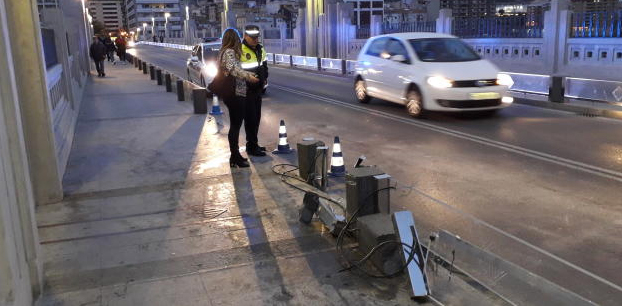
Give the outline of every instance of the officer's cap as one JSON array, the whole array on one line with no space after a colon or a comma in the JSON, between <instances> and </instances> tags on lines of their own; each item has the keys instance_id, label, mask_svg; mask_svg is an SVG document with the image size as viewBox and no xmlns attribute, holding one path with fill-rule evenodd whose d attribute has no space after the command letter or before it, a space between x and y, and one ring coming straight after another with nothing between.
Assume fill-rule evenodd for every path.
<instances>
[{"instance_id":1,"label":"officer's cap","mask_svg":"<svg viewBox=\"0 0 622 306\"><path fill-rule=\"evenodd\" d=\"M246 27L245 25L244 33L247 35L251 37L259 37L260 35L260 30L258 26L254 25L247 25Z\"/></svg>"}]
</instances>

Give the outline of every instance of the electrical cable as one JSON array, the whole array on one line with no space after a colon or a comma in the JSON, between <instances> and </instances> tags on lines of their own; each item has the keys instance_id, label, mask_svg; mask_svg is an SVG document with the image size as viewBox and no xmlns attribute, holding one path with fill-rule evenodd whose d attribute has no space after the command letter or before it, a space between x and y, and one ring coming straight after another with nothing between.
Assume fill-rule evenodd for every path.
<instances>
[{"instance_id":1,"label":"electrical cable","mask_svg":"<svg viewBox=\"0 0 622 306\"><path fill-rule=\"evenodd\" d=\"M299 170L299 167L295 165L287 163L283 163L281 164L272 165L271 169L274 173L281 176L281 181L290 186L294 188L303 192L314 192L319 197L331 202L338 206L344 213L345 216L346 209L341 202L335 200L329 197L327 197L310 190L302 188L290 182L288 182L286 178L289 178L297 180L306 184L309 183L297 176L287 174L294 171ZM275 169L278 167L292 167L294 168L283 172L279 172ZM311 186L321 192L323 192L314 186Z\"/></svg>"},{"instance_id":2,"label":"electrical cable","mask_svg":"<svg viewBox=\"0 0 622 306\"><path fill-rule=\"evenodd\" d=\"M360 212L362 208L370 202L364 202L368 199L382 190L395 189L394 185L382 188L376 190L362 199L361 204L348 220L338 235L336 245L336 249L340 257L348 263L347 268L345 265L341 271L345 271L357 268L367 275L374 278L390 278L399 274L408 267L414 258L415 253L414 249L416 244L418 243L415 239L415 235L413 235L413 245L408 245L400 241L386 241L378 244L360 260L353 262L343 254L343 237L348 228ZM391 243L400 244L410 249L408 258L405 264L395 272L390 274L386 274L382 271L382 275L379 275L371 273L362 269L360 265L366 261L381 247Z\"/></svg>"}]
</instances>

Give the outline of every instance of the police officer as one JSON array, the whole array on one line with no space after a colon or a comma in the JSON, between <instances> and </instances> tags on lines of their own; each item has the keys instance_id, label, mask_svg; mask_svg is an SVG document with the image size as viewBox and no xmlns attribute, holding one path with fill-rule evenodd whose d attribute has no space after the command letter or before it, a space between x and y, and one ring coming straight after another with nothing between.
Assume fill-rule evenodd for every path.
<instances>
[{"instance_id":1,"label":"police officer","mask_svg":"<svg viewBox=\"0 0 622 306\"><path fill-rule=\"evenodd\" d=\"M247 143L247 153L254 156L266 156L265 147L259 146L258 141L258 134L261 115L262 95L263 89L268 77L268 70L266 58L266 52L261 44L258 43L260 34L259 26L249 25L245 27L241 58L241 65L243 69L251 72L258 76L260 81L254 84L247 83L246 106L246 112L244 121Z\"/></svg>"}]
</instances>

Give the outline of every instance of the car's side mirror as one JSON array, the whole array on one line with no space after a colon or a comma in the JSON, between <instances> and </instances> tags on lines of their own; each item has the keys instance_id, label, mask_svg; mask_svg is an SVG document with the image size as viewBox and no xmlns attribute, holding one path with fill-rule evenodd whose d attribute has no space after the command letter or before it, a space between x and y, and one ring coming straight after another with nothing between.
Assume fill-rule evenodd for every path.
<instances>
[{"instance_id":1,"label":"car's side mirror","mask_svg":"<svg viewBox=\"0 0 622 306\"><path fill-rule=\"evenodd\" d=\"M390 58L390 60L397 62L401 62L403 63L407 61L405 56L400 54L396 54L398 55L392 55Z\"/></svg>"},{"instance_id":2,"label":"car's side mirror","mask_svg":"<svg viewBox=\"0 0 622 306\"><path fill-rule=\"evenodd\" d=\"M193 62L198 62L199 60L197 56L191 56L190 60Z\"/></svg>"}]
</instances>

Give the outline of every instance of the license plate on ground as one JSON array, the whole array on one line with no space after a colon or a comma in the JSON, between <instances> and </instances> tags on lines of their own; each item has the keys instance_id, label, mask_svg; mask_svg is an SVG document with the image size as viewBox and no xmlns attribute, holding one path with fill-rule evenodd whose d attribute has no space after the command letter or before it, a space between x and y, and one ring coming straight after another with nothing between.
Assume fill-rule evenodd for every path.
<instances>
[{"instance_id":1,"label":"license plate on ground","mask_svg":"<svg viewBox=\"0 0 622 306\"><path fill-rule=\"evenodd\" d=\"M495 99L496 99L500 98L500 94L495 92L486 92L484 93L471 93L470 95L470 99L473 100Z\"/></svg>"}]
</instances>

